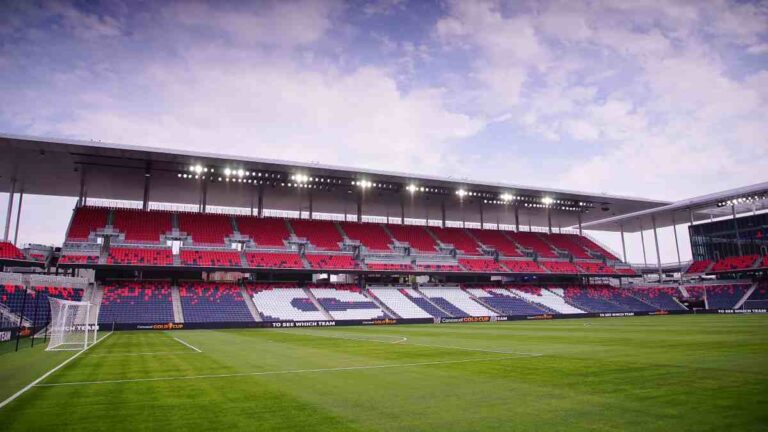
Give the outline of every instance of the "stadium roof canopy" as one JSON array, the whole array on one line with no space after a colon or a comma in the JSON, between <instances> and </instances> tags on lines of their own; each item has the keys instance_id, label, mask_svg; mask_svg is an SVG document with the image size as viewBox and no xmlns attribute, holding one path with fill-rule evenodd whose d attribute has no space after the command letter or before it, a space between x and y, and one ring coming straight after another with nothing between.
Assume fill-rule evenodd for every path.
<instances>
[{"instance_id":1,"label":"stadium roof canopy","mask_svg":"<svg viewBox=\"0 0 768 432\"><path fill-rule=\"evenodd\" d=\"M694 223L700 221L732 216L734 212L737 214L761 211L768 209L768 181L756 184L683 200L664 206L643 210L638 212L610 217L602 220L589 222L582 225L584 229L603 231L620 231L623 226L624 232L634 232L652 228L655 220L657 228L667 227L675 224Z\"/></svg>"},{"instance_id":2,"label":"stadium roof canopy","mask_svg":"<svg viewBox=\"0 0 768 432\"><path fill-rule=\"evenodd\" d=\"M354 214L359 206L366 216L399 217L439 220L444 212L447 221L456 221L515 224L515 213L520 225L547 227L550 216L553 228L577 226L579 219L585 223L668 207L670 202L604 194L599 194L443 177L267 159L96 142L0 134L0 190L7 191L14 179L17 191L23 190L25 194L79 197L81 193L91 199L144 201L146 188L149 202L199 205L247 208L252 207L259 194L263 197L263 208L290 211L308 211L313 208L314 213Z\"/></svg>"}]
</instances>

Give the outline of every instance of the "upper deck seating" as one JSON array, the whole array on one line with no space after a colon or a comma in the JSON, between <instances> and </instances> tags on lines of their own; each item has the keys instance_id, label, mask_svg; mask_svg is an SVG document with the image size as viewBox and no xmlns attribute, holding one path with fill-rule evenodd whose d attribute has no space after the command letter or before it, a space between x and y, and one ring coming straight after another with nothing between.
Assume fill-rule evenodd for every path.
<instances>
[{"instance_id":1,"label":"upper deck seating","mask_svg":"<svg viewBox=\"0 0 768 432\"><path fill-rule=\"evenodd\" d=\"M285 247L285 241L291 236L284 219L270 218L262 218L242 216L237 216L236 221L240 235L248 236L260 247Z\"/></svg>"},{"instance_id":2,"label":"upper deck seating","mask_svg":"<svg viewBox=\"0 0 768 432\"><path fill-rule=\"evenodd\" d=\"M491 273L508 272L505 268L501 267L499 263L492 258L459 258L458 261L460 265L464 267L467 271L474 272L482 272Z\"/></svg>"},{"instance_id":3,"label":"upper deck seating","mask_svg":"<svg viewBox=\"0 0 768 432\"><path fill-rule=\"evenodd\" d=\"M508 257L520 257L524 256L518 249L516 244L511 240L505 236L504 231L471 229L469 230L483 245L494 248L502 255Z\"/></svg>"},{"instance_id":4,"label":"upper deck seating","mask_svg":"<svg viewBox=\"0 0 768 432\"><path fill-rule=\"evenodd\" d=\"M112 323L139 324L163 323L174 322L170 283L165 281L157 282L116 282L105 285L99 315L98 322L104 324Z\"/></svg>"},{"instance_id":5,"label":"upper deck seating","mask_svg":"<svg viewBox=\"0 0 768 432\"><path fill-rule=\"evenodd\" d=\"M232 220L230 216L216 214L196 213L178 213L178 219L179 231L184 232L191 236L192 240L195 244L200 244L221 245L225 244L225 237L231 236L233 232Z\"/></svg>"},{"instance_id":6,"label":"upper deck seating","mask_svg":"<svg viewBox=\"0 0 768 432\"><path fill-rule=\"evenodd\" d=\"M406 225L401 225L389 224L387 226L394 238L400 242L405 242L410 244L411 248L416 249L419 253L426 254L433 254L437 253L436 244L434 240L426 230L424 226Z\"/></svg>"},{"instance_id":7,"label":"upper deck seating","mask_svg":"<svg viewBox=\"0 0 768 432\"><path fill-rule=\"evenodd\" d=\"M315 254L306 254L305 257L313 269L339 270L350 269L355 269L359 267L356 261L353 259L352 255L337 255Z\"/></svg>"},{"instance_id":8,"label":"upper deck seating","mask_svg":"<svg viewBox=\"0 0 768 432\"><path fill-rule=\"evenodd\" d=\"M442 272L462 272L463 270L458 264L448 263L418 263L418 261L415 265L417 271Z\"/></svg>"},{"instance_id":9,"label":"upper deck seating","mask_svg":"<svg viewBox=\"0 0 768 432\"><path fill-rule=\"evenodd\" d=\"M578 274L579 270L573 263L564 261L540 261L539 264L548 269L551 273L562 274Z\"/></svg>"},{"instance_id":10,"label":"upper deck seating","mask_svg":"<svg viewBox=\"0 0 768 432\"><path fill-rule=\"evenodd\" d=\"M712 268L712 272L720 272L738 270L748 269L754 266L759 257L758 255L749 255L745 256L738 256L730 257L717 261Z\"/></svg>"},{"instance_id":11,"label":"upper deck seating","mask_svg":"<svg viewBox=\"0 0 768 432\"><path fill-rule=\"evenodd\" d=\"M105 208L87 207L80 207L75 210L72 218L67 236L65 241L78 242L83 242L88 240L90 234L100 228L104 228L107 224L108 216L110 210Z\"/></svg>"},{"instance_id":12,"label":"upper deck seating","mask_svg":"<svg viewBox=\"0 0 768 432\"><path fill-rule=\"evenodd\" d=\"M535 262L531 260L501 260L501 264L505 267L511 272L516 273L546 273L546 270L541 267Z\"/></svg>"},{"instance_id":13,"label":"upper deck seating","mask_svg":"<svg viewBox=\"0 0 768 432\"><path fill-rule=\"evenodd\" d=\"M366 262L366 266L368 270L375 271L413 271L413 265L409 263L390 263L370 262Z\"/></svg>"},{"instance_id":14,"label":"upper deck seating","mask_svg":"<svg viewBox=\"0 0 768 432\"><path fill-rule=\"evenodd\" d=\"M59 260L59 264L99 264L99 255L68 254L66 254L61 256Z\"/></svg>"},{"instance_id":15,"label":"upper deck seating","mask_svg":"<svg viewBox=\"0 0 768 432\"><path fill-rule=\"evenodd\" d=\"M139 265L168 266L173 265L172 249L168 248L149 248L145 249L139 248L122 248L114 247L110 249L107 264L130 265Z\"/></svg>"},{"instance_id":16,"label":"upper deck seating","mask_svg":"<svg viewBox=\"0 0 768 432\"><path fill-rule=\"evenodd\" d=\"M698 261L694 261L685 272L689 274L702 273L706 272L712 263L712 260L702 260Z\"/></svg>"},{"instance_id":17,"label":"upper deck seating","mask_svg":"<svg viewBox=\"0 0 768 432\"><path fill-rule=\"evenodd\" d=\"M392 239L380 224L370 223L340 222L341 227L349 239L359 241L369 252L391 252L390 244L392 243Z\"/></svg>"},{"instance_id":18,"label":"upper deck seating","mask_svg":"<svg viewBox=\"0 0 768 432\"><path fill-rule=\"evenodd\" d=\"M429 227L429 229L442 244L451 244L459 251L465 255L481 255L479 249L480 245L462 228L448 227L444 228L440 227Z\"/></svg>"},{"instance_id":19,"label":"upper deck seating","mask_svg":"<svg viewBox=\"0 0 768 432\"><path fill-rule=\"evenodd\" d=\"M0 259L25 260L27 259L21 251L15 246L9 242L0 242Z\"/></svg>"},{"instance_id":20,"label":"upper deck seating","mask_svg":"<svg viewBox=\"0 0 768 432\"><path fill-rule=\"evenodd\" d=\"M172 217L171 213L162 211L149 211L125 209L116 209L113 213L112 225L118 231L125 234L125 242L160 243L161 236L172 230Z\"/></svg>"},{"instance_id":21,"label":"upper deck seating","mask_svg":"<svg viewBox=\"0 0 768 432\"><path fill-rule=\"evenodd\" d=\"M582 262L576 262L577 267L584 271L582 273L603 275L608 274L617 274L616 270L608 266L601 262L589 262L586 261Z\"/></svg>"},{"instance_id":22,"label":"upper deck seating","mask_svg":"<svg viewBox=\"0 0 768 432\"><path fill-rule=\"evenodd\" d=\"M241 254L236 251L212 250L199 250L181 249L180 254L180 260L182 265L203 267L242 267Z\"/></svg>"},{"instance_id":23,"label":"upper deck seating","mask_svg":"<svg viewBox=\"0 0 768 432\"><path fill-rule=\"evenodd\" d=\"M253 322L253 318L244 300L239 286L231 284L207 282L187 282L179 284L179 291L185 323L210 322Z\"/></svg>"},{"instance_id":24,"label":"upper deck seating","mask_svg":"<svg viewBox=\"0 0 768 432\"><path fill-rule=\"evenodd\" d=\"M592 258L584 247L572 241L572 237L567 235L554 233L552 234L540 234L540 236L553 246L559 249L570 253L574 258L581 259L590 259Z\"/></svg>"},{"instance_id":25,"label":"upper deck seating","mask_svg":"<svg viewBox=\"0 0 768 432\"><path fill-rule=\"evenodd\" d=\"M304 269L304 264L297 252L276 253L246 252L246 258L249 267L258 268L269 268L292 269Z\"/></svg>"},{"instance_id":26,"label":"upper deck seating","mask_svg":"<svg viewBox=\"0 0 768 432\"><path fill-rule=\"evenodd\" d=\"M518 244L525 248L533 250L538 256L546 258L557 258L558 256L545 241L540 238L537 233L529 232L510 232L506 234Z\"/></svg>"},{"instance_id":27,"label":"upper deck seating","mask_svg":"<svg viewBox=\"0 0 768 432\"><path fill-rule=\"evenodd\" d=\"M608 260L619 261L618 257L613 254L589 238L585 236L573 234L559 234L559 235L568 237L572 242L584 248L602 255Z\"/></svg>"},{"instance_id":28,"label":"upper deck seating","mask_svg":"<svg viewBox=\"0 0 768 432\"><path fill-rule=\"evenodd\" d=\"M342 236L332 221L320 220L315 220L293 219L290 223L297 237L302 238L306 238L312 245L321 250L340 250L340 244L343 240Z\"/></svg>"}]
</instances>

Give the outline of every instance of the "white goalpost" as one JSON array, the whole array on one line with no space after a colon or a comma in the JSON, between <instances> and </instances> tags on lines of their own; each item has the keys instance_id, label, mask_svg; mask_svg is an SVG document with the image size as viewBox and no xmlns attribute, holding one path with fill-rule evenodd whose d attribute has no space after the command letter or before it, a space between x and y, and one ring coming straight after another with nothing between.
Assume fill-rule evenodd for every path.
<instances>
[{"instance_id":1,"label":"white goalpost","mask_svg":"<svg viewBox=\"0 0 768 432\"><path fill-rule=\"evenodd\" d=\"M49 327L49 341L47 350L83 350L97 341L98 329L95 316L91 312L91 303L80 301L72 301L49 297L51 313L51 319Z\"/></svg>"}]
</instances>

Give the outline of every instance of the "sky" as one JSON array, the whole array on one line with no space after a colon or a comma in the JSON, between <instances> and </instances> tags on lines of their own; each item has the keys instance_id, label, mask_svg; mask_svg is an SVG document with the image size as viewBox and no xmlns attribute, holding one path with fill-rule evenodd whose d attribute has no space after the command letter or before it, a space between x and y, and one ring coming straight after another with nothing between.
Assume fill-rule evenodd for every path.
<instances>
[{"instance_id":1,"label":"sky","mask_svg":"<svg viewBox=\"0 0 768 432\"><path fill-rule=\"evenodd\" d=\"M81 139L323 163L660 199L676 200L764 181L768 156L768 1L462 1L392 0L370 1L54 1L2 0L0 8L0 132ZM51 217L51 207L71 209L74 200L25 197L19 242L61 243L70 211ZM661 231L663 262L676 260L671 230ZM630 262L642 261L639 235L627 239ZM683 258L690 257L685 227L680 227ZM651 234L646 235L649 262L655 261ZM0 194L0 214L4 215L8 194ZM617 236L600 238L620 250Z\"/></svg>"}]
</instances>

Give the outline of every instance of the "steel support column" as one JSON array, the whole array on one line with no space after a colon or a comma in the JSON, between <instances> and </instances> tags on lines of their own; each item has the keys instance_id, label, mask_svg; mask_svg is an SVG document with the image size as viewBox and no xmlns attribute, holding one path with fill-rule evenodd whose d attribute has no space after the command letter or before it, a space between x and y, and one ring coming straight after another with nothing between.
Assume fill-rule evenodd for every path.
<instances>
[{"instance_id":1,"label":"steel support column","mask_svg":"<svg viewBox=\"0 0 768 432\"><path fill-rule=\"evenodd\" d=\"M657 266L659 277L659 282L661 282L663 277L661 262L659 245L656 224L655 217L656 216L652 215L652 222L654 238L656 254L657 254Z\"/></svg>"},{"instance_id":2,"label":"steel support column","mask_svg":"<svg viewBox=\"0 0 768 432\"><path fill-rule=\"evenodd\" d=\"M647 260L646 250L645 246L643 228L641 224L640 226L640 231L641 243L643 255L644 265L646 266L648 265Z\"/></svg>"},{"instance_id":3,"label":"steel support column","mask_svg":"<svg viewBox=\"0 0 768 432\"><path fill-rule=\"evenodd\" d=\"M311 191L310 190L308 200L309 198L309 219L312 220L313 218L313 195Z\"/></svg>"},{"instance_id":4,"label":"steel support column","mask_svg":"<svg viewBox=\"0 0 768 432\"><path fill-rule=\"evenodd\" d=\"M20 219L22 207L24 192L22 188L19 193L18 205L17 212L15 230L13 244L17 246L18 246L18 236L20 223Z\"/></svg>"},{"instance_id":5,"label":"steel support column","mask_svg":"<svg viewBox=\"0 0 768 432\"><path fill-rule=\"evenodd\" d=\"M362 220L362 207L363 195L362 191L358 193L357 208L357 212L356 210L357 215L356 219L358 223L363 221Z\"/></svg>"},{"instance_id":6,"label":"steel support column","mask_svg":"<svg viewBox=\"0 0 768 432\"><path fill-rule=\"evenodd\" d=\"M480 229L483 229L484 227L484 221L483 204L482 200L479 200L479 207L480 225Z\"/></svg>"},{"instance_id":7,"label":"steel support column","mask_svg":"<svg viewBox=\"0 0 768 432\"><path fill-rule=\"evenodd\" d=\"M672 214L672 223L675 242L676 250L678 265L681 265L681 259L679 245L677 229L674 214Z\"/></svg>"},{"instance_id":8,"label":"steel support column","mask_svg":"<svg viewBox=\"0 0 768 432\"><path fill-rule=\"evenodd\" d=\"M13 208L13 201L15 193L16 185L16 179L11 179L11 187L8 196L8 201L6 218L4 230L3 240L8 242L9 237L9 233Z\"/></svg>"},{"instance_id":9,"label":"steel support column","mask_svg":"<svg viewBox=\"0 0 768 432\"><path fill-rule=\"evenodd\" d=\"M150 185L151 173L148 167L145 172L144 180L145 178L144 186L142 208L144 211L148 211L148 206L150 194Z\"/></svg>"},{"instance_id":10,"label":"steel support column","mask_svg":"<svg viewBox=\"0 0 768 432\"><path fill-rule=\"evenodd\" d=\"M514 208L515 224L515 231L518 232L520 231L519 212L519 209L517 205L516 204Z\"/></svg>"},{"instance_id":11,"label":"steel support column","mask_svg":"<svg viewBox=\"0 0 768 432\"><path fill-rule=\"evenodd\" d=\"M552 226L551 213L551 209L547 207L548 228L548 233L551 234L552 234Z\"/></svg>"},{"instance_id":12,"label":"steel support column","mask_svg":"<svg viewBox=\"0 0 768 432\"><path fill-rule=\"evenodd\" d=\"M444 199L441 203L441 227L444 228L446 227L446 214L445 201Z\"/></svg>"},{"instance_id":13,"label":"steel support column","mask_svg":"<svg viewBox=\"0 0 768 432\"><path fill-rule=\"evenodd\" d=\"M582 234L582 219L581 212L579 212L578 215L578 230L580 237Z\"/></svg>"},{"instance_id":14,"label":"steel support column","mask_svg":"<svg viewBox=\"0 0 768 432\"><path fill-rule=\"evenodd\" d=\"M628 263L626 250L625 241L625 237L624 232L623 225L620 225L621 241L622 245L622 249L624 261L626 263Z\"/></svg>"},{"instance_id":15,"label":"steel support column","mask_svg":"<svg viewBox=\"0 0 768 432\"><path fill-rule=\"evenodd\" d=\"M735 207L735 205L732 205L732 211L734 230L736 238L736 240L738 255L741 256L743 255L738 224L737 219Z\"/></svg>"},{"instance_id":16,"label":"steel support column","mask_svg":"<svg viewBox=\"0 0 768 432\"><path fill-rule=\"evenodd\" d=\"M261 218L262 216L263 218L264 204L264 189L263 185L259 185L258 195L257 208L257 216Z\"/></svg>"}]
</instances>

